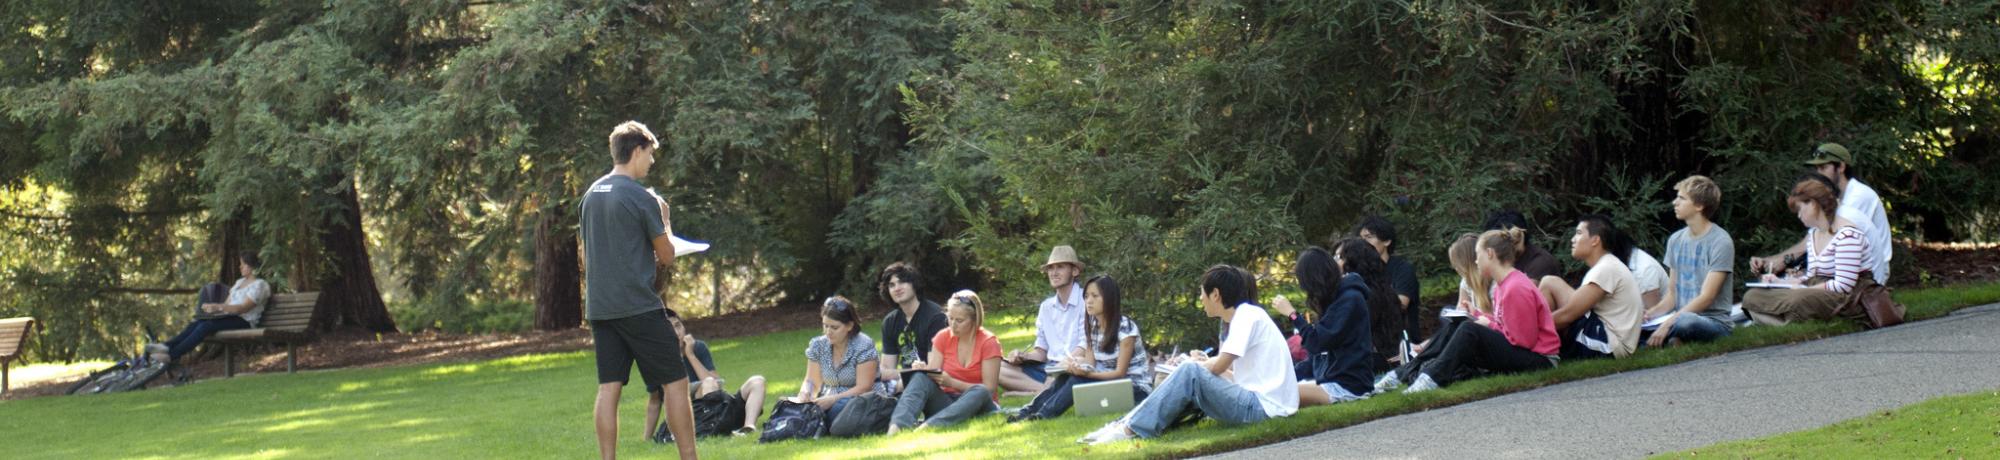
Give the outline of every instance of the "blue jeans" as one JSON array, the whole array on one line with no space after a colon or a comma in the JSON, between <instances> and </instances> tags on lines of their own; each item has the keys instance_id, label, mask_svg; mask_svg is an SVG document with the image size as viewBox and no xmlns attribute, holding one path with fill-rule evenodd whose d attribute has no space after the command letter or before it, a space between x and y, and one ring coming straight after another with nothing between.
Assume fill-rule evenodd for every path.
<instances>
[{"instance_id":1,"label":"blue jeans","mask_svg":"<svg viewBox=\"0 0 2000 460\"><path fill-rule=\"evenodd\" d=\"M1033 365L1031 366L1021 366L1020 368L1024 375L1037 382L1047 382L1048 373L1046 369L1043 365Z\"/></svg>"},{"instance_id":2,"label":"blue jeans","mask_svg":"<svg viewBox=\"0 0 2000 460\"><path fill-rule=\"evenodd\" d=\"M221 331L251 328L250 323L238 316L228 316L219 318L197 320L190 324L173 338L163 342L169 349L170 360L176 360L187 353L192 351L203 341L214 334Z\"/></svg>"},{"instance_id":3,"label":"blue jeans","mask_svg":"<svg viewBox=\"0 0 2000 460\"><path fill-rule=\"evenodd\" d=\"M1730 325L1722 321L1698 314L1681 312L1674 321L1673 328L1669 333L1668 339L1677 339L1684 343L1713 341L1728 336L1733 332Z\"/></svg>"},{"instance_id":4,"label":"blue jeans","mask_svg":"<svg viewBox=\"0 0 2000 460\"><path fill-rule=\"evenodd\" d=\"M1262 421L1268 418L1256 394L1211 373L1199 363L1187 362L1178 368L1125 418L1129 429L1142 438L1158 437L1188 409L1198 410L1209 417L1227 424L1244 424Z\"/></svg>"},{"instance_id":5,"label":"blue jeans","mask_svg":"<svg viewBox=\"0 0 2000 460\"><path fill-rule=\"evenodd\" d=\"M1073 389L1076 385L1103 381L1084 377L1079 377L1068 374L1060 374L1022 410L1022 414L1033 414L1043 419L1058 417L1070 409L1074 404ZM1133 401L1144 401L1149 394L1143 389L1135 385L1133 389Z\"/></svg>"},{"instance_id":6,"label":"blue jeans","mask_svg":"<svg viewBox=\"0 0 2000 460\"><path fill-rule=\"evenodd\" d=\"M910 378L908 386L898 400L890 422L901 430L918 426L917 417L922 416L926 419L924 423L933 427L941 427L953 425L979 415L994 411L998 407L991 392L983 385L975 384L957 396L948 394L926 373L918 373Z\"/></svg>"}]
</instances>

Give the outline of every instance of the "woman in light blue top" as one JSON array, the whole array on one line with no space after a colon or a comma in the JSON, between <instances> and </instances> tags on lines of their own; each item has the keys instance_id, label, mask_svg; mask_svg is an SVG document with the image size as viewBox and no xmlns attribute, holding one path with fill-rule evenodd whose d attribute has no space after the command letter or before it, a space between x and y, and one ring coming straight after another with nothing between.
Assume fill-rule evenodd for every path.
<instances>
[{"instance_id":1,"label":"woman in light blue top","mask_svg":"<svg viewBox=\"0 0 2000 460\"><path fill-rule=\"evenodd\" d=\"M813 402L826 411L828 420L834 420L852 397L861 395L871 390L872 385L861 385L856 382L876 382L879 355L871 338L859 330L859 316L850 300L835 295L824 302L822 310L823 335L813 338L805 352L807 363L807 378L794 402Z\"/></svg>"}]
</instances>

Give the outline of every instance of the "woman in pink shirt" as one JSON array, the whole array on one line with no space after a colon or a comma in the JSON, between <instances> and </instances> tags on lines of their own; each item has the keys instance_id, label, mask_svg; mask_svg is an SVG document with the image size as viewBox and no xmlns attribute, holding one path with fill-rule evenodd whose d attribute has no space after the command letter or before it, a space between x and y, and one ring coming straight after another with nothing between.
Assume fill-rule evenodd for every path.
<instances>
[{"instance_id":1,"label":"woman in pink shirt","mask_svg":"<svg viewBox=\"0 0 2000 460\"><path fill-rule=\"evenodd\" d=\"M975 292L962 290L952 295L946 306L948 326L932 339L932 349L927 361L914 362L910 369L921 370L910 377L893 413L888 433L892 435L904 429L948 426L998 409L998 393L1002 351L1000 342L991 332L983 328L983 304ZM920 426L917 421L920 415L926 419Z\"/></svg>"},{"instance_id":2,"label":"woman in pink shirt","mask_svg":"<svg viewBox=\"0 0 2000 460\"><path fill-rule=\"evenodd\" d=\"M1557 364L1560 340L1553 323L1550 310L1539 294L1537 285L1512 267L1527 237L1521 229L1487 231L1478 239L1476 263L1481 274L1498 281L1492 289L1493 312L1455 330L1452 338L1438 357L1426 363L1405 393L1414 393L1436 389L1451 384L1475 368L1497 373L1508 373L1552 368Z\"/></svg>"}]
</instances>

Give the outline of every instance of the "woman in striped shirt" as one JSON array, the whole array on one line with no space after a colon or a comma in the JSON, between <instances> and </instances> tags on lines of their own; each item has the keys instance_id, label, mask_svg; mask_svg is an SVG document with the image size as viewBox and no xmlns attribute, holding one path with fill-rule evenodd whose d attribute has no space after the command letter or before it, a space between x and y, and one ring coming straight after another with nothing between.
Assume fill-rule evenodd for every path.
<instances>
[{"instance_id":1,"label":"woman in striped shirt","mask_svg":"<svg viewBox=\"0 0 2000 460\"><path fill-rule=\"evenodd\" d=\"M1851 294L1874 282L1868 268L1876 263L1864 233L1856 224L1838 215L1840 191L1829 179L1816 174L1804 174L1796 181L1787 201L1808 230L1805 237L1808 260L1804 272L1794 276L1764 275L1763 281L1785 287L1751 289L1746 294L1742 304L1744 311L1760 324L1781 325L1796 321L1865 315L1863 309L1855 308L1843 315L1840 308L1848 303Z\"/></svg>"}]
</instances>

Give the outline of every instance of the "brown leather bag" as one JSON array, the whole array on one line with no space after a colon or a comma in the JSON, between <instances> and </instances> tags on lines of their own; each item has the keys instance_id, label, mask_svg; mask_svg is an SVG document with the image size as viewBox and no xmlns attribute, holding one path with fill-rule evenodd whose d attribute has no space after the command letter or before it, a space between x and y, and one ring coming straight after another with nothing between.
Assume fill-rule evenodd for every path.
<instances>
[{"instance_id":1,"label":"brown leather bag","mask_svg":"<svg viewBox=\"0 0 2000 460\"><path fill-rule=\"evenodd\" d=\"M1846 311L1850 308L1857 308L1866 313L1865 327L1872 329L1893 326L1903 322L1906 309L1902 304L1895 302L1891 296L1891 291L1888 287L1875 283L1871 271L1864 271L1857 278L1856 286L1850 294L1848 301L1841 307L1841 311Z\"/></svg>"}]
</instances>

